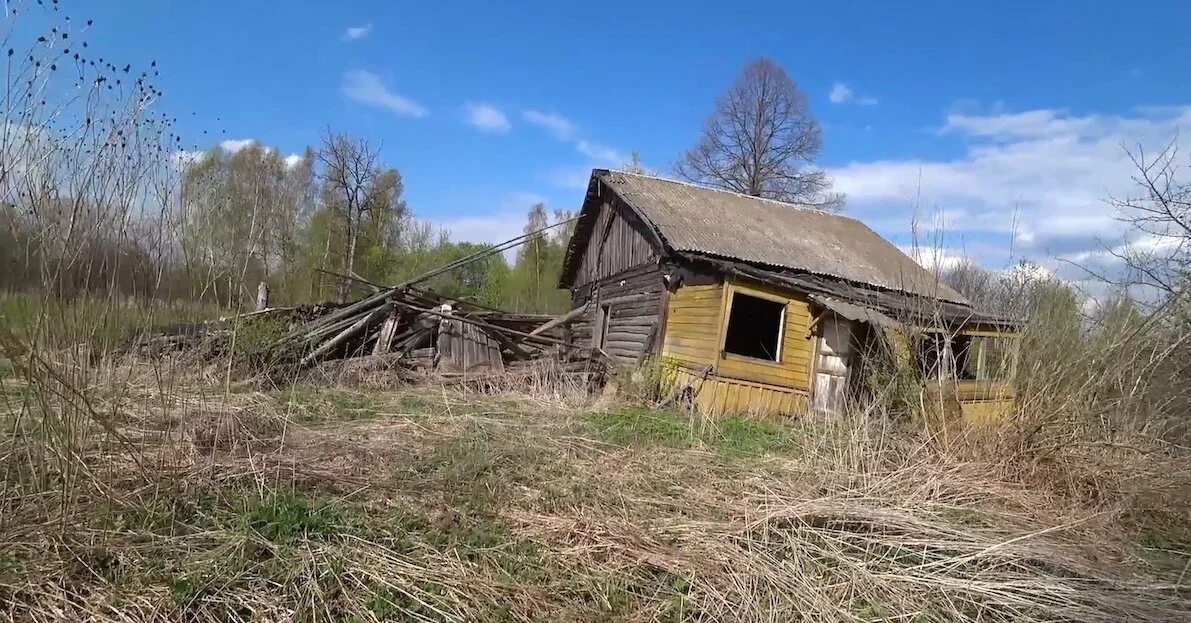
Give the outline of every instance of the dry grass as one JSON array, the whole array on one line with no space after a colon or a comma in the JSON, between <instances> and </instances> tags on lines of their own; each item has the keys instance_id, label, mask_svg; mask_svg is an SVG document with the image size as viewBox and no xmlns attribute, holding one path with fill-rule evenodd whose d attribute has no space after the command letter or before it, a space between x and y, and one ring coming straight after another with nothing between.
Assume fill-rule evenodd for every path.
<instances>
[{"instance_id":1,"label":"dry grass","mask_svg":"<svg viewBox=\"0 0 1191 623\"><path fill-rule=\"evenodd\" d=\"M1131 516L1104 500L1086 504L1028 484L1013 466L953 457L933 444L889 431L822 423L783 425L742 420L698 421L679 414L620 407L590 413L592 399L565 388L529 395L515 388L321 389L300 386L228 392L225 383L161 363L136 362L89 371L95 411L115 426L111 432L94 422L77 425L74 458L40 452L38 426L20 426L0 446L4 474L0 529L0 613L17 620L436 620L813 621L1176 620L1191 614L1182 566L1191 559L1177 532L1152 533L1138 545Z\"/></svg>"}]
</instances>

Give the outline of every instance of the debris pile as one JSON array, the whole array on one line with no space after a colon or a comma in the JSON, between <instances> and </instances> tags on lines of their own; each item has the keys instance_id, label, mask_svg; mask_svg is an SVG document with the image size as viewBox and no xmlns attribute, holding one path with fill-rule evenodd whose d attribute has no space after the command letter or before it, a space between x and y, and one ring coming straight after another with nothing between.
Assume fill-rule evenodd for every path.
<instances>
[{"instance_id":1,"label":"debris pile","mask_svg":"<svg viewBox=\"0 0 1191 623\"><path fill-rule=\"evenodd\" d=\"M433 372L440 376L496 374L546 361L563 371L604 372L608 355L575 339L575 334L585 335L583 324L590 321L585 307L558 316L514 313L444 296L421 285L434 277L517 246L539 232L533 232L486 249L394 286L381 286L354 275L330 274L371 287L372 295L347 304L324 304L285 308L269 308L224 319L216 324L165 327L137 339L136 348L159 350L218 344L217 352L237 351L227 340L213 337L248 334L260 361L281 369L307 369L325 362L370 357L416 372ZM244 332L242 327L273 326L274 332Z\"/></svg>"},{"instance_id":2,"label":"debris pile","mask_svg":"<svg viewBox=\"0 0 1191 623\"><path fill-rule=\"evenodd\" d=\"M304 368L329 360L368 356L380 357L413 368L448 373L501 372L510 366L547 358L559 362L588 362L593 359L593 349L572 343L570 323L582 315L582 309L559 316L512 313L442 296L430 290L404 285L381 290L366 298L330 311L318 317L296 324L272 344L276 351L299 354L298 367Z\"/></svg>"}]
</instances>

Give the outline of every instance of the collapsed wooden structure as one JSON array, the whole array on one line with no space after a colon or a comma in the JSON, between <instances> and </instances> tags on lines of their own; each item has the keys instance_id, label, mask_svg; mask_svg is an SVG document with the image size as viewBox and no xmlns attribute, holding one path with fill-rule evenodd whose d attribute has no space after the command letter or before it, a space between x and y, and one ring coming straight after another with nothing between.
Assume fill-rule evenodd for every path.
<instances>
[{"instance_id":1,"label":"collapsed wooden structure","mask_svg":"<svg viewBox=\"0 0 1191 623\"><path fill-rule=\"evenodd\" d=\"M561 365L588 370L602 367L608 356L590 345L575 342L571 324L584 317L582 308L558 316L507 312L467 300L447 297L421 285L430 279L511 249L564 222L519 236L390 287L383 287L353 275L345 276L373 288L372 295L291 327L273 346L275 353L300 353L297 364L301 369L328 360L374 355L412 368L429 369L441 374L502 373L507 367L547 359Z\"/></svg>"},{"instance_id":2,"label":"collapsed wooden structure","mask_svg":"<svg viewBox=\"0 0 1191 623\"><path fill-rule=\"evenodd\" d=\"M159 350L218 344L217 352L239 352L228 338L240 333L242 341L265 340L251 345L253 361L278 370L304 370L326 362L369 357L410 370L446 376L500 374L512 369L549 361L554 371L603 374L610 359L602 350L590 344L590 328L572 326L588 320L583 307L558 315L516 313L490 307L465 299L448 297L423 285L432 278L518 246L539 234L564 222L511 239L393 286L381 286L353 274L329 273L371 287L372 294L354 302L264 309L200 325L173 325L135 338L132 348ZM241 331L251 326L269 326L270 331Z\"/></svg>"},{"instance_id":3,"label":"collapsed wooden structure","mask_svg":"<svg viewBox=\"0 0 1191 623\"><path fill-rule=\"evenodd\" d=\"M316 318L295 325L272 345L276 353L297 353L297 366L306 368L328 360L373 356L408 367L442 373L499 373L518 363L547 359L560 363L577 362L587 365L600 360L600 354L588 346L579 346L572 341L569 321L579 314L549 315L513 313L443 296L431 290L404 284L377 292L371 296L336 309Z\"/></svg>"}]
</instances>

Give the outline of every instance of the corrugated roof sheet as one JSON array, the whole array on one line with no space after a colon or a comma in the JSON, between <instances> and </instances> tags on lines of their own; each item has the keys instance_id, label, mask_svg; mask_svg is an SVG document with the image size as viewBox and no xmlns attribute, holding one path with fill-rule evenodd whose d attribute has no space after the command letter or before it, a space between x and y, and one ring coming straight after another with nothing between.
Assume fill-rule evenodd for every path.
<instances>
[{"instance_id":1,"label":"corrugated roof sheet","mask_svg":"<svg viewBox=\"0 0 1191 623\"><path fill-rule=\"evenodd\" d=\"M666 244L674 251L699 253L833 277L893 290L967 304L964 297L939 282L936 277L863 223L855 219L795 205L676 181L616 171L596 170L592 174L652 224Z\"/></svg>"}]
</instances>

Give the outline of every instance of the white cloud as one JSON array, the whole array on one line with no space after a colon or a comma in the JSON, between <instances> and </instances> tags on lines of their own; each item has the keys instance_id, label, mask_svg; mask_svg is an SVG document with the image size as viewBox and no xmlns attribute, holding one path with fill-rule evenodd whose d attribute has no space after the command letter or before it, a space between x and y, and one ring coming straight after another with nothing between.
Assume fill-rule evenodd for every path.
<instances>
[{"instance_id":1,"label":"white cloud","mask_svg":"<svg viewBox=\"0 0 1191 623\"><path fill-rule=\"evenodd\" d=\"M447 231L451 240L461 242L500 243L516 237L523 230L528 207L520 212L511 210L487 215L469 215L441 220L437 224Z\"/></svg>"},{"instance_id":2,"label":"white cloud","mask_svg":"<svg viewBox=\"0 0 1191 623\"><path fill-rule=\"evenodd\" d=\"M977 115L958 113L951 113L946 116L946 122L940 133L949 133L1002 140L1070 135L1096 131L1103 119L1094 115L1072 118L1065 111L1044 109L1010 114Z\"/></svg>"},{"instance_id":3,"label":"white cloud","mask_svg":"<svg viewBox=\"0 0 1191 623\"><path fill-rule=\"evenodd\" d=\"M447 231L451 240L458 242L475 242L497 244L507 241L522 234L529 209L537 203L546 203L546 198L536 193L528 192L513 192L504 198L495 212L481 215L464 215L438 220L435 224ZM517 247L505 252L506 259L511 262L515 259Z\"/></svg>"},{"instance_id":4,"label":"white cloud","mask_svg":"<svg viewBox=\"0 0 1191 623\"><path fill-rule=\"evenodd\" d=\"M612 166L617 166L627 161L629 159L614 148L580 139L577 144L577 148L580 153L603 165Z\"/></svg>"},{"instance_id":5,"label":"white cloud","mask_svg":"<svg viewBox=\"0 0 1191 623\"><path fill-rule=\"evenodd\" d=\"M965 254L958 250L932 246L903 246L899 245L899 249L929 271L941 273L970 261Z\"/></svg>"},{"instance_id":6,"label":"white cloud","mask_svg":"<svg viewBox=\"0 0 1191 623\"><path fill-rule=\"evenodd\" d=\"M207 152L198 150L181 150L173 153L171 159L176 168L181 169L193 164L200 162L207 156Z\"/></svg>"},{"instance_id":7,"label":"white cloud","mask_svg":"<svg viewBox=\"0 0 1191 623\"><path fill-rule=\"evenodd\" d=\"M345 29L342 36L345 41L354 41L366 38L372 31L372 23L368 23L360 26L352 26Z\"/></svg>"},{"instance_id":8,"label":"white cloud","mask_svg":"<svg viewBox=\"0 0 1191 623\"><path fill-rule=\"evenodd\" d=\"M292 169L296 167L303 161L304 157L301 155L294 153L286 156L283 161L285 165L286 169Z\"/></svg>"},{"instance_id":9,"label":"white cloud","mask_svg":"<svg viewBox=\"0 0 1191 623\"><path fill-rule=\"evenodd\" d=\"M408 116L419 118L428 114L427 109L421 104L410 98L390 90L378 76L365 70L351 70L344 74L341 90L345 96L357 102L370 106L382 108L399 115Z\"/></svg>"},{"instance_id":10,"label":"white cloud","mask_svg":"<svg viewBox=\"0 0 1191 623\"><path fill-rule=\"evenodd\" d=\"M1021 283L1030 283L1055 279L1055 275L1053 271L1042 265L1036 262L1021 262L1014 265L1005 272L1005 275L1012 280Z\"/></svg>"},{"instance_id":11,"label":"white cloud","mask_svg":"<svg viewBox=\"0 0 1191 623\"><path fill-rule=\"evenodd\" d=\"M847 193L850 214L883 222L882 233L907 231L915 205L933 207L947 214L942 223L953 243L955 236L998 241L1006 248L1013 243L1015 255L1033 259L1051 257L1089 259L1107 246L1119 245L1125 230L1107 197L1132 195L1137 191L1131 178L1135 168L1122 147L1142 145L1148 153L1155 153L1178 135L1179 128L1191 128L1191 106L1136 109L1127 115L1073 115L1062 110L949 114L938 133L939 141L964 140L963 152L949 159L911 159L856 162L829 170L837 190Z\"/></svg>"},{"instance_id":12,"label":"white cloud","mask_svg":"<svg viewBox=\"0 0 1191 623\"><path fill-rule=\"evenodd\" d=\"M572 121L556 113L527 110L522 112L522 117L525 121L541 128L559 140L571 140L577 132L577 127Z\"/></svg>"},{"instance_id":13,"label":"white cloud","mask_svg":"<svg viewBox=\"0 0 1191 623\"><path fill-rule=\"evenodd\" d=\"M878 104L879 100L875 97L857 95L852 88L841 82L835 82L832 87L828 96L830 101L835 104L854 103L864 106L870 106Z\"/></svg>"},{"instance_id":14,"label":"white cloud","mask_svg":"<svg viewBox=\"0 0 1191 623\"><path fill-rule=\"evenodd\" d=\"M851 99L854 95L851 89L842 83L836 82L833 85L829 95L829 99L831 102L836 104L843 103Z\"/></svg>"},{"instance_id":15,"label":"white cloud","mask_svg":"<svg viewBox=\"0 0 1191 623\"><path fill-rule=\"evenodd\" d=\"M506 133L511 129L511 125L506 115L494 106L483 103L476 104L468 103L464 108L466 122L483 132L494 133Z\"/></svg>"},{"instance_id":16,"label":"white cloud","mask_svg":"<svg viewBox=\"0 0 1191 623\"><path fill-rule=\"evenodd\" d=\"M221 142L220 147L226 152L234 154L257 143L256 139L229 139Z\"/></svg>"}]
</instances>

